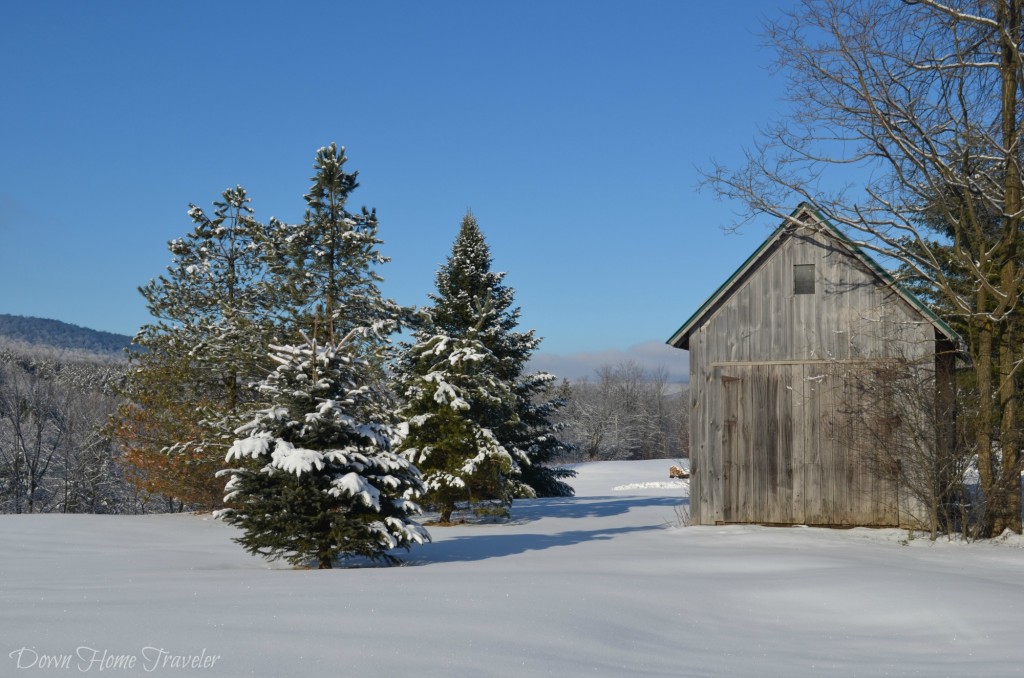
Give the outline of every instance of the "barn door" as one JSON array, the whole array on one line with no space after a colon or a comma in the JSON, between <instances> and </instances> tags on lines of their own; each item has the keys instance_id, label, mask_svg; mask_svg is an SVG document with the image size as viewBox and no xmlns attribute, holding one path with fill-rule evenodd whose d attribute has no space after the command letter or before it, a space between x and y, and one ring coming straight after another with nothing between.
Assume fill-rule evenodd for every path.
<instances>
[{"instance_id":1,"label":"barn door","mask_svg":"<svg viewBox=\"0 0 1024 678\"><path fill-rule=\"evenodd\" d=\"M750 365L746 366L724 366L719 370L722 419L722 493L724 522L791 523L800 519L794 512L794 449L793 438L794 426L793 365Z\"/></svg>"},{"instance_id":2,"label":"barn door","mask_svg":"<svg viewBox=\"0 0 1024 678\"><path fill-rule=\"evenodd\" d=\"M801 401L796 408L802 421L802 446L795 455L797 482L802 491L798 505L803 511L802 522L814 525L894 526L898 524L896 485L892 478L880 473L868 460L867 439L864 429L867 417L878 416L877 408L864 401L849 371L856 368L841 363L804 365L800 386Z\"/></svg>"},{"instance_id":3,"label":"barn door","mask_svg":"<svg viewBox=\"0 0 1024 678\"><path fill-rule=\"evenodd\" d=\"M867 416L877 416L853 387L847 371L852 368L839 363L809 363L805 364L725 365L715 368L721 401L722 521L728 523L768 523L826 525L898 525L895 481L880 475L865 458L863 427Z\"/></svg>"}]
</instances>

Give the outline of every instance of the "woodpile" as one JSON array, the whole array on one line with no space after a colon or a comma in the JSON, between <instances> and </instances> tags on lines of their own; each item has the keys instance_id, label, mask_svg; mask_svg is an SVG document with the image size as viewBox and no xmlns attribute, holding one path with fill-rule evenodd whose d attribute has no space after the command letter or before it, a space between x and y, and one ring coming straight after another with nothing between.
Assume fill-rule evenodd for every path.
<instances>
[{"instance_id":1,"label":"woodpile","mask_svg":"<svg viewBox=\"0 0 1024 678\"><path fill-rule=\"evenodd\" d=\"M674 465L672 465L669 470L669 474L670 478L687 479L691 476L688 470Z\"/></svg>"}]
</instances>

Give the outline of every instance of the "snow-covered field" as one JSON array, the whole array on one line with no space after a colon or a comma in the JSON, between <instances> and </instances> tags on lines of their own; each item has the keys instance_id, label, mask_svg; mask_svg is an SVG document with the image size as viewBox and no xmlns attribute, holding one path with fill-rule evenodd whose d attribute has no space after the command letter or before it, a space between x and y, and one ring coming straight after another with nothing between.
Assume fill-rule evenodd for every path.
<instances>
[{"instance_id":1,"label":"snow-covered field","mask_svg":"<svg viewBox=\"0 0 1024 678\"><path fill-rule=\"evenodd\" d=\"M912 540L899 531L740 527L678 527L676 508L685 503L686 484L667 480L669 461L596 463L580 466L576 498L516 502L512 523L432 528L435 543L411 551L405 567L297 571L250 556L230 540L234 529L206 516L0 516L0 676L72 674L226 676L811 676L1024 676L1024 545L1019 538L974 545Z\"/></svg>"}]
</instances>

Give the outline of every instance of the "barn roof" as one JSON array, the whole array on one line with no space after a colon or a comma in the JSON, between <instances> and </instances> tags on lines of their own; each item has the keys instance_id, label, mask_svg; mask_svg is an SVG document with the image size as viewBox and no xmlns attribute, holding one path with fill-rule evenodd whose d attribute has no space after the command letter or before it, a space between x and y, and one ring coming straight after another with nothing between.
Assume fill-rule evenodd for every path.
<instances>
[{"instance_id":1,"label":"barn roof","mask_svg":"<svg viewBox=\"0 0 1024 678\"><path fill-rule=\"evenodd\" d=\"M666 342L677 348L688 349L690 334L736 290L735 285L750 271L758 267L774 250L774 246L790 232L792 224L806 221L806 217L811 217L855 257L861 261L884 282L934 326L936 330L956 345L961 345L962 341L955 331L915 295L898 283L889 272L842 232L807 203L801 203L791 214L696 311Z\"/></svg>"}]
</instances>

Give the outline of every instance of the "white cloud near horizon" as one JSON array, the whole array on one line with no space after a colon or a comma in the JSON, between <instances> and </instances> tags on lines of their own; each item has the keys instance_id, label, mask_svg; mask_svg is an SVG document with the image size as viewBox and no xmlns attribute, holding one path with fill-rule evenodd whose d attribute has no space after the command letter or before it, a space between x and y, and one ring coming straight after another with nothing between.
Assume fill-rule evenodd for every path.
<instances>
[{"instance_id":1,"label":"white cloud near horizon","mask_svg":"<svg viewBox=\"0 0 1024 678\"><path fill-rule=\"evenodd\" d=\"M635 362L648 371L663 367L666 371L670 382L688 382L688 353L659 341L650 341L631 346L625 350L615 349L593 352L582 352L562 355L552 353L538 352L532 358L529 365L532 370L549 372L561 378L577 381L586 378L594 379L598 369L604 366L614 366L626 362Z\"/></svg>"}]
</instances>

